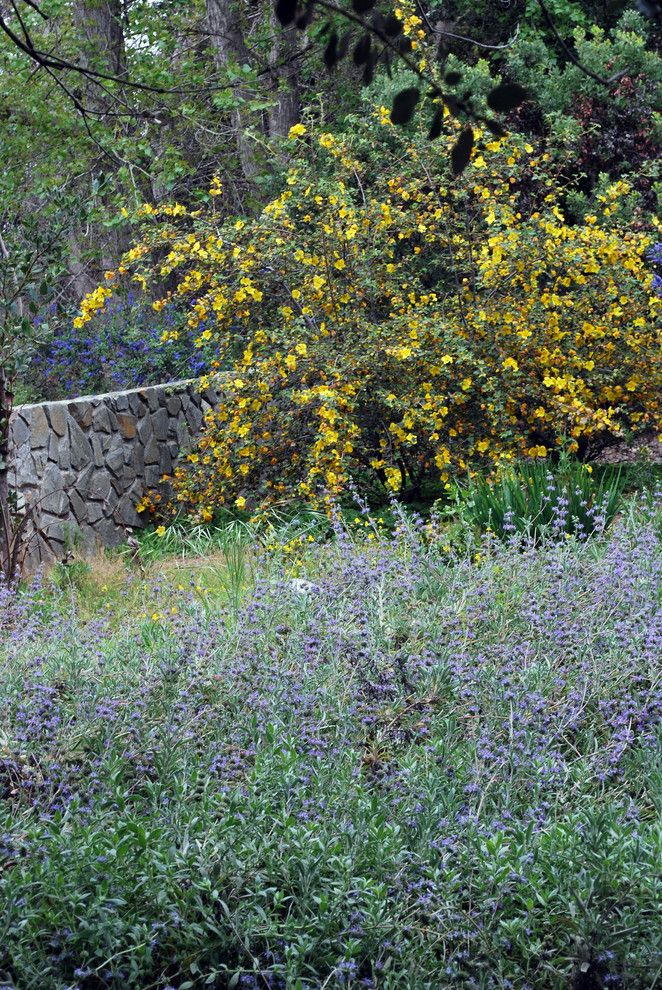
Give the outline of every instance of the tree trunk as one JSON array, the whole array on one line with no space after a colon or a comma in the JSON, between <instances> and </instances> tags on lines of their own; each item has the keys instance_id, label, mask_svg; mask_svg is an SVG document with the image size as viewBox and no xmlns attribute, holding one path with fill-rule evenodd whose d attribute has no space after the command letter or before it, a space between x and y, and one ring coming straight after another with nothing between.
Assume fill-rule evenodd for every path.
<instances>
[{"instance_id":1,"label":"tree trunk","mask_svg":"<svg viewBox=\"0 0 662 990\"><path fill-rule=\"evenodd\" d=\"M80 60L83 65L111 75L122 77L126 75L126 59L121 0L77 0L73 13L74 24L81 42ZM91 87L97 89L96 85L87 80L88 93Z\"/></svg>"},{"instance_id":2,"label":"tree trunk","mask_svg":"<svg viewBox=\"0 0 662 990\"><path fill-rule=\"evenodd\" d=\"M4 580L8 579L10 567L10 517L9 492L9 429L13 400L13 395L11 384L6 378L4 370L0 367L0 571Z\"/></svg>"},{"instance_id":3,"label":"tree trunk","mask_svg":"<svg viewBox=\"0 0 662 990\"><path fill-rule=\"evenodd\" d=\"M73 21L78 40L78 61L85 67L121 78L127 75L122 0L74 0ZM109 229L95 223L84 231L73 227L68 236L70 285L77 300L97 287L102 270L113 267L128 246L126 234L118 228ZM104 111L110 111L114 105L113 94L107 92L90 78L82 77L81 84L84 91L82 102L102 119ZM104 157L102 166L105 173L114 168L110 159ZM121 93L123 99L127 94Z\"/></svg>"},{"instance_id":4,"label":"tree trunk","mask_svg":"<svg viewBox=\"0 0 662 990\"><path fill-rule=\"evenodd\" d=\"M222 73L232 64L240 66L251 63L245 42L240 19L240 3L236 0L206 0L207 25L209 31L216 69ZM246 110L242 106L250 96L249 89L238 84L234 89L235 105L230 114L236 141L239 160L244 177L252 185L260 170L255 144L246 132L245 123Z\"/></svg>"},{"instance_id":5,"label":"tree trunk","mask_svg":"<svg viewBox=\"0 0 662 990\"><path fill-rule=\"evenodd\" d=\"M291 127L299 121L300 113L298 46L299 33L293 24L284 29L279 23L273 11L271 17L271 25L273 40L269 60L271 85L275 103L269 114L269 132L271 136L287 137Z\"/></svg>"}]
</instances>

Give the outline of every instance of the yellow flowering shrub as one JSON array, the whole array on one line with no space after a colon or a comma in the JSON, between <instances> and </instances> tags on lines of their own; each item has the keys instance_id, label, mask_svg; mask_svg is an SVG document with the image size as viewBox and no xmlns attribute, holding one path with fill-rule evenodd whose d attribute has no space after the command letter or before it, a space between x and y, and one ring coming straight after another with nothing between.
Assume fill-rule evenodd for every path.
<instances>
[{"instance_id":1,"label":"yellow flowering shrub","mask_svg":"<svg viewBox=\"0 0 662 990\"><path fill-rule=\"evenodd\" d=\"M281 194L252 219L222 220L215 207L222 185L215 179L208 205L191 210L180 204L141 210L142 236L111 280L130 276L156 293L155 310L174 300L189 300L188 320L201 345L212 338L217 343L223 395L221 406L207 416L203 434L174 481L179 503L205 518L220 504L252 507L293 496L318 500L341 493L352 476L397 491L416 491L426 477L445 481L475 465L490 466L517 456L544 457L567 441L581 454L627 431L659 426L662 396L659 308L645 254L655 237L653 222L627 226L619 221L620 206L631 194L625 182L611 185L584 223L571 225L564 216L562 190L550 174L547 156L516 135L503 140L478 132L470 166L458 180L448 173L448 152L460 126L447 119L447 137L431 145L422 137L396 131L382 107L343 139L299 124L291 131L292 164ZM92 296L84 302L80 320L95 310Z\"/></svg>"}]
</instances>

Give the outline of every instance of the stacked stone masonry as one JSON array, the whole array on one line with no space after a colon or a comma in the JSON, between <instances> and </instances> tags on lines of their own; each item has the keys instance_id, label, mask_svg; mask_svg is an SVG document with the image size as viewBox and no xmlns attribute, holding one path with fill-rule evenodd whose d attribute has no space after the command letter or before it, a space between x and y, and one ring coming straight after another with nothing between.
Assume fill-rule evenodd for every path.
<instances>
[{"instance_id":1,"label":"stacked stone masonry","mask_svg":"<svg viewBox=\"0 0 662 990\"><path fill-rule=\"evenodd\" d=\"M143 526L148 520L135 509L145 491L163 487L162 476L170 474L180 455L200 431L205 414L217 404L217 392L211 388L201 393L196 382L181 382L15 408L10 427L11 486L17 495L19 508L32 505L37 528L30 535L29 563L62 559L72 544L114 546L126 538L127 530Z\"/></svg>"}]
</instances>

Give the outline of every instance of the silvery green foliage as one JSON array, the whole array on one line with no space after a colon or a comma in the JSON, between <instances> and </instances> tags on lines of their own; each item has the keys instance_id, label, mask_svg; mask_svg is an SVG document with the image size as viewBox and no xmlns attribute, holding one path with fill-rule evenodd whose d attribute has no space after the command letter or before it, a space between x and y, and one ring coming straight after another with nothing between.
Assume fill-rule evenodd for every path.
<instances>
[{"instance_id":1,"label":"silvery green foliage","mask_svg":"<svg viewBox=\"0 0 662 990\"><path fill-rule=\"evenodd\" d=\"M568 988L574 985L650 989L660 966L662 759L662 609L661 492L626 512L602 539L484 544L468 553L454 553L439 533L402 518L391 537L358 539L337 523L334 541L307 544L294 573L289 556L252 550L243 589L212 600L195 588L149 587L150 615L128 619L122 601L89 620L78 616L74 599L36 587L18 597L1 591L0 892L0 978L17 987L87 988L203 987ZM315 584L315 593L303 595L292 577Z\"/></svg>"}]
</instances>

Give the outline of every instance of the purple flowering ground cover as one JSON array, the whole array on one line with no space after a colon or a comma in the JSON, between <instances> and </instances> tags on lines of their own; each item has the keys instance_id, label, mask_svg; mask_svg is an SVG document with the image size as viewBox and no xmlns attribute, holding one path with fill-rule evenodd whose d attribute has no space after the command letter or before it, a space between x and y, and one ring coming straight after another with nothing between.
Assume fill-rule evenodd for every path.
<instances>
[{"instance_id":1,"label":"purple flowering ground cover","mask_svg":"<svg viewBox=\"0 0 662 990\"><path fill-rule=\"evenodd\" d=\"M251 548L241 597L162 577L132 578L94 614L76 594L37 586L17 597L5 593L0 611L0 985L18 990L233 987L278 988L620 988L643 990L662 985L662 527L659 500L629 507L605 536L541 545L488 543L457 554L413 525L371 541L338 533L335 541L304 545L297 554Z\"/></svg>"}]
</instances>

